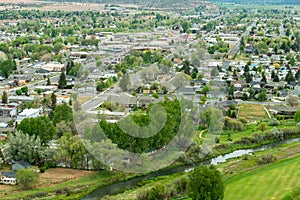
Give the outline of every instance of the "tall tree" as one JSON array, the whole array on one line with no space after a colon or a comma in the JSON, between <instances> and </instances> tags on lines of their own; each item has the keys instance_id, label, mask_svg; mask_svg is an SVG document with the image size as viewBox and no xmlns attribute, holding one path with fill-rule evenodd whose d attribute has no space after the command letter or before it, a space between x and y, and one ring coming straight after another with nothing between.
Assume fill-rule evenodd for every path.
<instances>
[{"instance_id":1,"label":"tall tree","mask_svg":"<svg viewBox=\"0 0 300 200\"><path fill-rule=\"evenodd\" d=\"M125 73L119 83L119 85L123 92L129 91L128 90L130 86L130 79L128 73Z\"/></svg>"},{"instance_id":2,"label":"tall tree","mask_svg":"<svg viewBox=\"0 0 300 200\"><path fill-rule=\"evenodd\" d=\"M38 136L41 138L41 141L43 145L47 145L48 142L53 139L53 138L56 133L56 129L52 122L48 117L42 116L43 117L33 118L29 118L23 119L19 125L17 126L17 130L21 130L26 134Z\"/></svg>"},{"instance_id":3,"label":"tall tree","mask_svg":"<svg viewBox=\"0 0 300 200\"><path fill-rule=\"evenodd\" d=\"M8 139L5 145L5 154L9 156L11 159L16 160L24 160L32 164L36 164L39 165L45 159L46 155L46 150L44 146L42 146L42 142L39 136L26 134L19 130L18 130L13 133L9 134Z\"/></svg>"},{"instance_id":4,"label":"tall tree","mask_svg":"<svg viewBox=\"0 0 300 200\"><path fill-rule=\"evenodd\" d=\"M47 79L47 84L45 85L50 86L51 85L51 81L49 76Z\"/></svg>"},{"instance_id":5,"label":"tall tree","mask_svg":"<svg viewBox=\"0 0 300 200\"><path fill-rule=\"evenodd\" d=\"M54 92L53 92L51 96L51 107L54 108L56 107L56 101L57 103L56 97L57 97Z\"/></svg>"},{"instance_id":6,"label":"tall tree","mask_svg":"<svg viewBox=\"0 0 300 200\"><path fill-rule=\"evenodd\" d=\"M66 80L66 76L64 71L62 71L59 78L58 87L60 89L64 89L66 86L67 85Z\"/></svg>"},{"instance_id":7,"label":"tall tree","mask_svg":"<svg viewBox=\"0 0 300 200\"><path fill-rule=\"evenodd\" d=\"M7 104L8 102L8 95L6 91L4 91L2 95L2 102L3 104Z\"/></svg>"},{"instance_id":8,"label":"tall tree","mask_svg":"<svg viewBox=\"0 0 300 200\"><path fill-rule=\"evenodd\" d=\"M189 196L194 200L222 200L224 197L224 185L221 176L220 172L212 165L208 167L204 166L199 167L195 169L189 173L188 192Z\"/></svg>"},{"instance_id":9,"label":"tall tree","mask_svg":"<svg viewBox=\"0 0 300 200\"><path fill-rule=\"evenodd\" d=\"M73 120L73 112L71 107L65 103L62 104L55 107L54 112L53 121L54 125L63 121L68 122L72 122Z\"/></svg>"}]
</instances>

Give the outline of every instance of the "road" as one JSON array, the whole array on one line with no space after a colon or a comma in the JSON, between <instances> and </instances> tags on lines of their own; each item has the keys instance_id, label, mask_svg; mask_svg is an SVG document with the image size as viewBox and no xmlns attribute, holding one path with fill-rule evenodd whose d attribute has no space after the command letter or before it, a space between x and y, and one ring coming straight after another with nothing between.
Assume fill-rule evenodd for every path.
<instances>
[{"instance_id":1,"label":"road","mask_svg":"<svg viewBox=\"0 0 300 200\"><path fill-rule=\"evenodd\" d=\"M29 90L30 92L30 90L34 90L36 86L42 86L47 84L47 79L43 79L45 80L41 80L37 82L31 83L27 85L16 87L8 89L2 88L0 89L1 93L4 91L6 91L11 94L14 94L16 90L18 90L25 86L27 86ZM56 75L51 77L50 76L50 81L51 83L58 82L59 78L60 75Z\"/></svg>"},{"instance_id":2,"label":"road","mask_svg":"<svg viewBox=\"0 0 300 200\"><path fill-rule=\"evenodd\" d=\"M252 27L256 26L256 21L252 23L246 30L242 35L239 40L238 39L234 46L229 52L228 56L234 57L233 56L240 51L240 46L241 38L244 37L244 38L249 35L251 30L252 30Z\"/></svg>"},{"instance_id":3,"label":"road","mask_svg":"<svg viewBox=\"0 0 300 200\"><path fill-rule=\"evenodd\" d=\"M85 112L91 111L91 110L96 108L100 106L102 102L106 101L109 96L113 94L117 93L118 88L110 88L108 89L97 95L97 96L86 102L81 105L82 110Z\"/></svg>"}]
</instances>

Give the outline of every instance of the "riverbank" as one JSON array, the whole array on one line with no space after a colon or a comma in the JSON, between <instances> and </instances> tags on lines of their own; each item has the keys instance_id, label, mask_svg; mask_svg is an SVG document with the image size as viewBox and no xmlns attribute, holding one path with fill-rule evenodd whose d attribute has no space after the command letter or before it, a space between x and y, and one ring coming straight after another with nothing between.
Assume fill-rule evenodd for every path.
<instances>
[{"instance_id":1,"label":"riverbank","mask_svg":"<svg viewBox=\"0 0 300 200\"><path fill-rule=\"evenodd\" d=\"M296 142L297 143L284 144L276 148L260 152L256 152L251 155L249 155L233 159L225 163L218 165L218 168L221 172L226 186L225 195L225 199L251 199L276 199L280 199L290 193L292 188L291 184L295 183L299 183L300 172L294 173L297 167L300 163L300 143ZM132 199L136 199L140 192L150 189L158 184L169 186L177 180L186 176L186 173L179 173L173 175L158 177L154 179L142 182L137 185L140 187L131 189L117 195L111 195L108 199L113 200L122 199L127 200ZM262 157L271 155L277 159L269 163L262 164L258 162ZM183 194L173 197L180 199L188 199L187 195L183 192ZM260 196L254 195L259 191ZM165 188L168 190L173 188ZM240 196L237 198L236 194ZM263 190L260 188L266 188Z\"/></svg>"}]
</instances>

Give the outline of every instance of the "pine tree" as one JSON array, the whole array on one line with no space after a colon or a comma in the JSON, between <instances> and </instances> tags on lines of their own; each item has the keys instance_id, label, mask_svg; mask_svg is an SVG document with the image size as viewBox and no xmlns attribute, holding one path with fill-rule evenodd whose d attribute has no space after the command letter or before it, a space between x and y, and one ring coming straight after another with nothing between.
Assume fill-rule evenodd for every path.
<instances>
[{"instance_id":1,"label":"pine tree","mask_svg":"<svg viewBox=\"0 0 300 200\"><path fill-rule=\"evenodd\" d=\"M2 95L2 102L3 104L7 104L8 102L8 95L6 91L4 91Z\"/></svg>"},{"instance_id":2,"label":"pine tree","mask_svg":"<svg viewBox=\"0 0 300 200\"><path fill-rule=\"evenodd\" d=\"M54 92L53 92L51 96L51 107L54 108L56 107L56 101L57 103L56 99L56 96Z\"/></svg>"},{"instance_id":3,"label":"pine tree","mask_svg":"<svg viewBox=\"0 0 300 200\"><path fill-rule=\"evenodd\" d=\"M59 79L58 86L59 89L64 89L66 86L66 76L64 71L62 71Z\"/></svg>"},{"instance_id":4,"label":"pine tree","mask_svg":"<svg viewBox=\"0 0 300 200\"><path fill-rule=\"evenodd\" d=\"M49 76L47 79L47 86L51 85L51 82Z\"/></svg>"}]
</instances>

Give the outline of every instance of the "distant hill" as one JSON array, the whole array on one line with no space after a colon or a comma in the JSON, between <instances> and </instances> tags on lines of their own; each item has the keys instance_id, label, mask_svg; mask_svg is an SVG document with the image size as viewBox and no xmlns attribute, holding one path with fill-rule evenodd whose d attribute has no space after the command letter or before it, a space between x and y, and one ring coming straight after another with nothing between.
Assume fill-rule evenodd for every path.
<instances>
[{"instance_id":1,"label":"distant hill","mask_svg":"<svg viewBox=\"0 0 300 200\"><path fill-rule=\"evenodd\" d=\"M49 1L60 2L69 2L88 3L97 3L113 5L122 4L131 4L144 5L150 7L180 7L178 8L194 7L203 3L205 1L203 0L51 0ZM46 0L48 1L50 0Z\"/></svg>"},{"instance_id":2,"label":"distant hill","mask_svg":"<svg viewBox=\"0 0 300 200\"><path fill-rule=\"evenodd\" d=\"M300 5L300 0L210 0L210 2L217 3L228 3L245 4L251 4L268 5Z\"/></svg>"}]
</instances>

